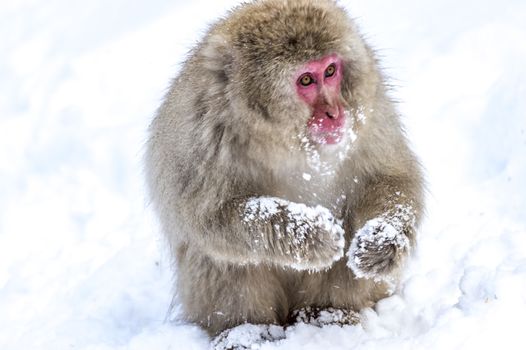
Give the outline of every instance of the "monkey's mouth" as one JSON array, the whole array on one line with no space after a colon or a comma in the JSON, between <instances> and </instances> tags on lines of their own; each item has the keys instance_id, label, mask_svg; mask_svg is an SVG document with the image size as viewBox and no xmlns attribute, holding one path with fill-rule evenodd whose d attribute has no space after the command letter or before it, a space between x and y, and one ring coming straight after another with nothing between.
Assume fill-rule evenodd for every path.
<instances>
[{"instance_id":1,"label":"monkey's mouth","mask_svg":"<svg viewBox=\"0 0 526 350\"><path fill-rule=\"evenodd\" d=\"M308 128L311 140L318 144L324 145L325 144L332 145L340 143L344 139L345 120L343 112L339 114L336 118L330 117L324 117L320 118L314 117L308 122Z\"/></svg>"}]
</instances>

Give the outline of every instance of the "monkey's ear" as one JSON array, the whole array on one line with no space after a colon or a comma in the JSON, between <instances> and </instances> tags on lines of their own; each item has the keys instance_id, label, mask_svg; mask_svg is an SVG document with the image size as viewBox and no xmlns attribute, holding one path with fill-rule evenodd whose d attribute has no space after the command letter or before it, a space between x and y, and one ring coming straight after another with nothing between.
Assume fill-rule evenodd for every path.
<instances>
[{"instance_id":1,"label":"monkey's ear","mask_svg":"<svg viewBox=\"0 0 526 350\"><path fill-rule=\"evenodd\" d=\"M204 47L201 52L204 67L216 74L219 80L226 83L229 79L231 75L231 69L233 65L233 49L228 38L220 34L215 34L208 37L204 43Z\"/></svg>"}]
</instances>

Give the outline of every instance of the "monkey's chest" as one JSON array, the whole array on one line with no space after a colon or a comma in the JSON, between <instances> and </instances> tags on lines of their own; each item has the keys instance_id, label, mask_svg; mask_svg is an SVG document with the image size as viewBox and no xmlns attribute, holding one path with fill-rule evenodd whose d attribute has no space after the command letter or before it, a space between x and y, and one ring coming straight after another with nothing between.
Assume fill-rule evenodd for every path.
<instances>
[{"instance_id":1,"label":"monkey's chest","mask_svg":"<svg viewBox=\"0 0 526 350\"><path fill-rule=\"evenodd\" d=\"M318 174L314 174L307 172L302 172L298 174L290 174L290 176L282 179L276 185L272 194L274 196L298 203L302 203L309 206L315 206L320 205L329 209L335 214L340 213L345 199L344 193L338 186L334 176L321 176Z\"/></svg>"}]
</instances>

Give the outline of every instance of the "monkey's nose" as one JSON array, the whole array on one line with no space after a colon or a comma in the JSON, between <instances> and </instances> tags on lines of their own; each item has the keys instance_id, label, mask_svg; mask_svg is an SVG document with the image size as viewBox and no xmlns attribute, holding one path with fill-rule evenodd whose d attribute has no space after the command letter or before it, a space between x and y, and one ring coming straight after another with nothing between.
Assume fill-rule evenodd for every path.
<instances>
[{"instance_id":1,"label":"monkey's nose","mask_svg":"<svg viewBox=\"0 0 526 350\"><path fill-rule=\"evenodd\" d=\"M333 119L335 118L334 114L331 112L327 111L326 114L328 118Z\"/></svg>"}]
</instances>

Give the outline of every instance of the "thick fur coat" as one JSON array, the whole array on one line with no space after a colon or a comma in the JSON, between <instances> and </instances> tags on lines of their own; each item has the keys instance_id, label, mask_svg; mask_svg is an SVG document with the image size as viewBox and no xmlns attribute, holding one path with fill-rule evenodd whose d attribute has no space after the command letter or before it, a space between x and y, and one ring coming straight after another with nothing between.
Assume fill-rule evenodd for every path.
<instances>
[{"instance_id":1,"label":"thick fur coat","mask_svg":"<svg viewBox=\"0 0 526 350\"><path fill-rule=\"evenodd\" d=\"M415 234L423 209L423 187L419 164L408 147L396 110L386 94L386 86L374 55L345 11L331 0L264 0L241 5L213 25L191 53L170 88L151 125L146 155L146 172L152 203L158 215L175 261L178 299L188 320L198 323L213 335L244 322L286 324L294 310L310 306L357 310L373 304L388 293L386 279L395 279L415 242ZM343 148L325 148L310 144L303 135L310 111L298 98L291 84L291 77L298 65L334 53L343 58L342 98L349 113L351 136ZM330 211L330 222L344 227L343 242L332 230L314 223L292 223L288 202L302 204L309 208L320 206ZM247 203L261 197L279 198L277 210L263 217L247 218L247 211L257 214L266 210L262 205L251 209ZM391 225L404 240L404 244L377 242L386 225ZM301 225L308 233L299 241L295 235Z\"/></svg>"}]
</instances>

